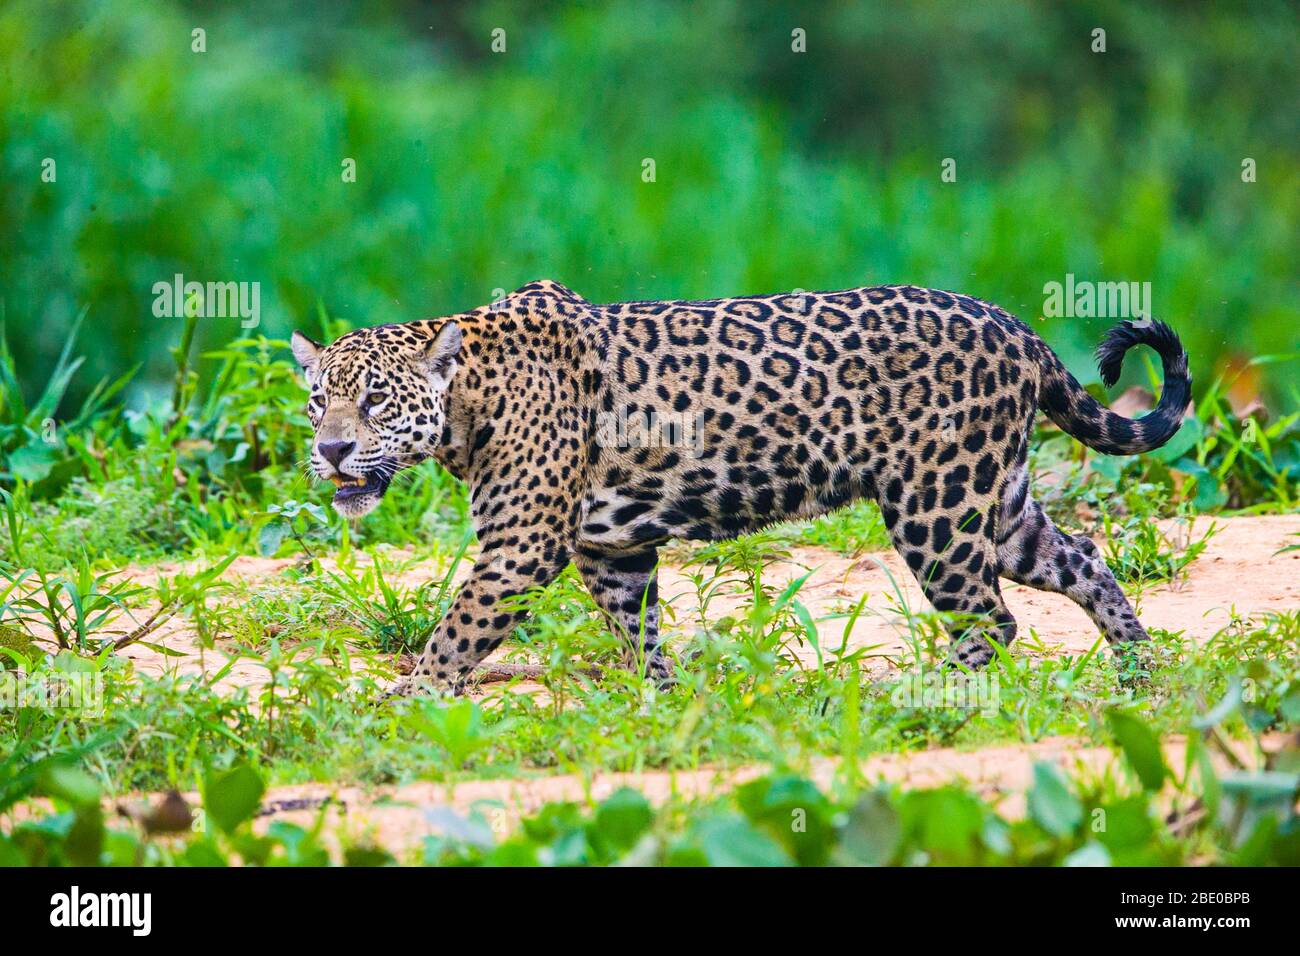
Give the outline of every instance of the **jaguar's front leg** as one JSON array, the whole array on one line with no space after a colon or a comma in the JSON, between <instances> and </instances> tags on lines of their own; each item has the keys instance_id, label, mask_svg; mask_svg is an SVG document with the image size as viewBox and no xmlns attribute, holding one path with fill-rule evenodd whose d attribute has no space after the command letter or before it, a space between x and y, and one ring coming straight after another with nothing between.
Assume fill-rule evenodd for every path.
<instances>
[{"instance_id":1,"label":"jaguar's front leg","mask_svg":"<svg viewBox=\"0 0 1300 956\"><path fill-rule=\"evenodd\" d=\"M444 686L458 691L470 673L489 653L499 646L527 613L512 600L533 586L545 586L552 582L568 561L568 551L556 538L527 536L516 536L517 544L484 543L476 564L418 659L409 677L395 686L386 696L407 696L429 686Z\"/></svg>"}]
</instances>

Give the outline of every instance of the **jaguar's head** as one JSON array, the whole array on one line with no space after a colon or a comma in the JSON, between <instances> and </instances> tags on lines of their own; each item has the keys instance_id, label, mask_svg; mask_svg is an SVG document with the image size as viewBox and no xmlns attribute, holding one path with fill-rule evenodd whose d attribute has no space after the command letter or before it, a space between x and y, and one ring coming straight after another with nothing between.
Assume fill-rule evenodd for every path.
<instances>
[{"instance_id":1,"label":"jaguar's head","mask_svg":"<svg viewBox=\"0 0 1300 956\"><path fill-rule=\"evenodd\" d=\"M333 506L344 515L357 518L375 509L398 470L421 462L436 451L444 429L448 389L457 370L462 338L461 329L450 319L437 326L418 324L381 326L352 331L326 347L295 331L290 344L311 391L306 411L314 430L310 461L316 475L337 485Z\"/></svg>"}]
</instances>

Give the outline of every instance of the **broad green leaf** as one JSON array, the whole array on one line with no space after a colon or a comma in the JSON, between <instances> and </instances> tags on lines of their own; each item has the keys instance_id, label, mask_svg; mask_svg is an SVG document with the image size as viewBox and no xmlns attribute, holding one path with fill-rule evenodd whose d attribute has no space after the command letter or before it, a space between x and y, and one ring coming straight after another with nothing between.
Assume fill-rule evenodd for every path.
<instances>
[{"instance_id":1,"label":"broad green leaf","mask_svg":"<svg viewBox=\"0 0 1300 956\"><path fill-rule=\"evenodd\" d=\"M1216 726L1233 713L1241 702L1241 682L1239 678L1235 677L1230 680L1229 685L1221 701L1207 713L1194 719L1192 723L1195 728L1202 730Z\"/></svg>"},{"instance_id":2,"label":"broad green leaf","mask_svg":"<svg viewBox=\"0 0 1300 956\"><path fill-rule=\"evenodd\" d=\"M742 811L751 821L777 840L804 866L824 865L830 853L833 839L830 807L825 797L809 779L793 774L782 774L753 781L737 789L737 801Z\"/></svg>"},{"instance_id":3,"label":"broad green leaf","mask_svg":"<svg viewBox=\"0 0 1300 956\"><path fill-rule=\"evenodd\" d=\"M945 865L970 865L976 862L984 844L982 837L987 813L984 803L972 793L955 786L946 786L938 789L912 791L905 794L900 809L906 838L920 850L935 857L935 862Z\"/></svg>"},{"instance_id":4,"label":"broad green leaf","mask_svg":"<svg viewBox=\"0 0 1300 956\"><path fill-rule=\"evenodd\" d=\"M744 818L732 813L702 820L696 827L696 838L710 866L719 867L758 867L790 866L792 861L779 844L770 837L755 828Z\"/></svg>"},{"instance_id":5,"label":"broad green leaf","mask_svg":"<svg viewBox=\"0 0 1300 956\"><path fill-rule=\"evenodd\" d=\"M263 780L254 768L245 764L217 774L205 786L204 805L209 818L225 832L232 832L242 823L252 818L258 809L265 787Z\"/></svg>"},{"instance_id":6,"label":"broad green leaf","mask_svg":"<svg viewBox=\"0 0 1300 956\"><path fill-rule=\"evenodd\" d=\"M1279 712L1284 719L1291 723L1300 723L1300 684L1293 687L1280 703Z\"/></svg>"},{"instance_id":7,"label":"broad green leaf","mask_svg":"<svg viewBox=\"0 0 1300 956\"><path fill-rule=\"evenodd\" d=\"M1106 867L1111 865L1110 855L1105 846L1095 842L1091 842L1071 853L1064 861L1063 865L1069 867Z\"/></svg>"},{"instance_id":8,"label":"broad green leaf","mask_svg":"<svg viewBox=\"0 0 1300 956\"><path fill-rule=\"evenodd\" d=\"M78 808L73 824L66 837L65 846L69 860L76 866L97 866L100 862L100 854L104 842L105 832L102 811L97 803L84 805Z\"/></svg>"},{"instance_id":9,"label":"broad green leaf","mask_svg":"<svg viewBox=\"0 0 1300 956\"><path fill-rule=\"evenodd\" d=\"M40 779L40 791L50 796L61 798L73 804L81 806L97 804L100 797L100 789L94 779L80 769L67 764L55 764L46 768Z\"/></svg>"},{"instance_id":10,"label":"broad green leaf","mask_svg":"<svg viewBox=\"0 0 1300 956\"><path fill-rule=\"evenodd\" d=\"M837 862L852 865L885 866L892 860L901 839L901 827L897 813L885 794L879 791L872 791L862 795L849 812L847 820L841 830L837 853Z\"/></svg>"},{"instance_id":11,"label":"broad green leaf","mask_svg":"<svg viewBox=\"0 0 1300 956\"><path fill-rule=\"evenodd\" d=\"M1148 453L1152 457L1162 462L1171 463L1178 459L1195 447L1203 437L1205 432L1204 426L1198 418L1188 418L1183 421L1178 431L1173 435L1165 445Z\"/></svg>"},{"instance_id":12,"label":"broad green leaf","mask_svg":"<svg viewBox=\"0 0 1300 956\"><path fill-rule=\"evenodd\" d=\"M378 867L395 865L396 861L391 854L379 847L367 846L357 846L346 849L344 853L344 866L351 867Z\"/></svg>"},{"instance_id":13,"label":"broad green leaf","mask_svg":"<svg viewBox=\"0 0 1300 956\"><path fill-rule=\"evenodd\" d=\"M1222 779L1222 786L1225 793L1246 798L1253 802L1264 803L1280 800L1293 800L1300 791L1300 774L1261 770L1236 772L1225 774Z\"/></svg>"},{"instance_id":14,"label":"broad green leaf","mask_svg":"<svg viewBox=\"0 0 1300 956\"><path fill-rule=\"evenodd\" d=\"M0 833L0 868L23 867L27 865L27 860L14 842Z\"/></svg>"},{"instance_id":15,"label":"broad green leaf","mask_svg":"<svg viewBox=\"0 0 1300 956\"><path fill-rule=\"evenodd\" d=\"M55 462L55 447L38 439L36 439L21 447L9 455L8 468L14 476L28 482L39 482L50 474Z\"/></svg>"},{"instance_id":16,"label":"broad green leaf","mask_svg":"<svg viewBox=\"0 0 1300 956\"><path fill-rule=\"evenodd\" d=\"M1070 789L1061 771L1055 764L1039 761L1033 766L1033 784L1028 796L1028 807L1030 815L1043 829L1055 836L1063 837L1072 833L1083 820L1084 810L1080 802Z\"/></svg>"},{"instance_id":17,"label":"broad green leaf","mask_svg":"<svg viewBox=\"0 0 1300 956\"><path fill-rule=\"evenodd\" d=\"M653 814L650 805L644 796L636 790L625 787L615 792L598 806L595 816L594 827L596 834L618 852L625 852L633 847L652 822Z\"/></svg>"},{"instance_id":18,"label":"broad green leaf","mask_svg":"<svg viewBox=\"0 0 1300 956\"><path fill-rule=\"evenodd\" d=\"M273 557L278 551L284 540L289 535L289 530L285 521L277 519L269 522L263 526L258 535L258 545L259 553L265 557Z\"/></svg>"},{"instance_id":19,"label":"broad green leaf","mask_svg":"<svg viewBox=\"0 0 1300 956\"><path fill-rule=\"evenodd\" d=\"M222 867L227 866L228 862L214 843L209 840L196 840L187 847L184 856L187 865L195 867Z\"/></svg>"},{"instance_id":20,"label":"broad green leaf","mask_svg":"<svg viewBox=\"0 0 1300 956\"><path fill-rule=\"evenodd\" d=\"M1101 808L1102 814L1099 819L1100 826L1095 828L1094 838L1113 851L1142 847L1150 840L1153 830L1147 797L1139 795L1127 798Z\"/></svg>"},{"instance_id":21,"label":"broad green leaf","mask_svg":"<svg viewBox=\"0 0 1300 956\"><path fill-rule=\"evenodd\" d=\"M1168 773L1158 739L1149 726L1137 717L1119 710L1109 710L1106 715L1107 722L1114 737L1146 790L1154 792L1161 788Z\"/></svg>"}]
</instances>

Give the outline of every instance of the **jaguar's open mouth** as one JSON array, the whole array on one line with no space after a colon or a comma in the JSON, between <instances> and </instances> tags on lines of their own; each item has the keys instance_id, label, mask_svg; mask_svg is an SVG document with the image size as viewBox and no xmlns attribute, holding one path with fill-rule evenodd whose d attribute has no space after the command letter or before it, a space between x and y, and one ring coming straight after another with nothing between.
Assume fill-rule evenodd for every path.
<instances>
[{"instance_id":1,"label":"jaguar's open mouth","mask_svg":"<svg viewBox=\"0 0 1300 956\"><path fill-rule=\"evenodd\" d=\"M381 497L386 491L391 479L378 472L372 472L362 477L357 477L341 473L329 478L338 488L333 497L333 502L336 506L367 495L373 495L377 498Z\"/></svg>"}]
</instances>

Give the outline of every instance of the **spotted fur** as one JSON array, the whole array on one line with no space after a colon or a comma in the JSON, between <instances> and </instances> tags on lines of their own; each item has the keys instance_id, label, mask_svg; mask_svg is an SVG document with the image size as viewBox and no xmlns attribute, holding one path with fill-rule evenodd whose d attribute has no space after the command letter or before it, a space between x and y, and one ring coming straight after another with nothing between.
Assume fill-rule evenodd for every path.
<instances>
[{"instance_id":1,"label":"spotted fur","mask_svg":"<svg viewBox=\"0 0 1300 956\"><path fill-rule=\"evenodd\" d=\"M335 505L352 516L374 508L395 471L431 456L468 485L480 550L474 569L415 666L412 681L456 685L515 628L523 613L507 598L550 581L572 560L613 629L627 639L634 662L658 680L670 680L673 667L660 646L656 550L669 539L722 540L781 521L817 516L861 497L877 501L894 544L936 610L955 613L954 659L976 668L995 655L990 639L1009 645L1017 628L999 590L999 577L1066 594L1088 612L1113 647L1148 636L1091 540L1059 531L1030 495L1025 457L1036 408L1093 449L1127 455L1159 447L1176 432L1191 389L1187 361L1175 332L1159 322L1126 322L1109 333L1098 352L1104 380L1113 385L1126 349L1144 343L1161 354L1166 381L1157 409L1137 421L1118 416L1090 397L1033 330L996 306L960 294L906 286L698 301L658 301L595 305L553 281L529 283L499 302L453 317L357 330L325 348L296 333L293 347L312 388L313 466L322 478L365 479L362 488L341 488ZM609 419L677 423L676 440L610 440Z\"/></svg>"}]
</instances>

